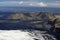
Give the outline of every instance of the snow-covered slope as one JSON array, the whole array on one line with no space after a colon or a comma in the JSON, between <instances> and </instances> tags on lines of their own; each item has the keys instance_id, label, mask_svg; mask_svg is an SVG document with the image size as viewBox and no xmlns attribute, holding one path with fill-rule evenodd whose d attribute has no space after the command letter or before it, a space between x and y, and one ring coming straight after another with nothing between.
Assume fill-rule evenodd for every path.
<instances>
[{"instance_id":1,"label":"snow-covered slope","mask_svg":"<svg viewBox=\"0 0 60 40\"><path fill-rule=\"evenodd\" d=\"M31 30L33 31L24 30L26 31L18 30L0 30L0 40L56 40L53 36L53 35L48 34L43 31Z\"/></svg>"}]
</instances>

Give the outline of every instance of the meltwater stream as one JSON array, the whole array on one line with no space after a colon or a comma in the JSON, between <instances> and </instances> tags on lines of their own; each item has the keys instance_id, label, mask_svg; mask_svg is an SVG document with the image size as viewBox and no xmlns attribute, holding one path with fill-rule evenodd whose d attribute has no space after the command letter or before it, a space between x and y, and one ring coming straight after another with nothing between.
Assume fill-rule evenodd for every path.
<instances>
[{"instance_id":1,"label":"meltwater stream","mask_svg":"<svg viewBox=\"0 0 60 40\"><path fill-rule=\"evenodd\" d=\"M55 40L57 39L53 36L55 35L51 35L49 34L45 31L32 30L0 30L0 40Z\"/></svg>"}]
</instances>

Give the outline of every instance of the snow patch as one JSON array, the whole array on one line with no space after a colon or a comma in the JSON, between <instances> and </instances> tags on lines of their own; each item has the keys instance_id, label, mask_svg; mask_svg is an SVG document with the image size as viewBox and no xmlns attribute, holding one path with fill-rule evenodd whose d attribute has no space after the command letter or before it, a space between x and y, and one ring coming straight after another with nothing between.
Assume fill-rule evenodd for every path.
<instances>
[{"instance_id":1,"label":"snow patch","mask_svg":"<svg viewBox=\"0 0 60 40\"><path fill-rule=\"evenodd\" d=\"M34 35L31 36L29 35L30 33L26 31L16 30L0 30L0 40L34 40L35 36L34 38ZM40 35L40 40L44 40L44 37L43 39L42 35Z\"/></svg>"}]
</instances>

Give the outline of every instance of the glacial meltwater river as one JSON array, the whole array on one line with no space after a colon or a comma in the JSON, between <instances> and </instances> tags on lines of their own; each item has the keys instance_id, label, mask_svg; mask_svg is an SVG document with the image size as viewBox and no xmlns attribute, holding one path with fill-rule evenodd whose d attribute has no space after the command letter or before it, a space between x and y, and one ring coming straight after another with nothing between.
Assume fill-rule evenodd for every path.
<instances>
[{"instance_id":1,"label":"glacial meltwater river","mask_svg":"<svg viewBox=\"0 0 60 40\"><path fill-rule=\"evenodd\" d=\"M0 40L57 40L54 36L54 35L49 34L45 31L33 30L0 30Z\"/></svg>"}]
</instances>

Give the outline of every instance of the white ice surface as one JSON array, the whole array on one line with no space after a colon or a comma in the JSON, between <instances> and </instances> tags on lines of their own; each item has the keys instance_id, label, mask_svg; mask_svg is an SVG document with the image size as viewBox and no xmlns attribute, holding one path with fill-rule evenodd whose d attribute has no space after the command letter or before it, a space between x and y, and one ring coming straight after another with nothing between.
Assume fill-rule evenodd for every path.
<instances>
[{"instance_id":1,"label":"white ice surface","mask_svg":"<svg viewBox=\"0 0 60 40\"><path fill-rule=\"evenodd\" d=\"M33 39L37 37L32 34L32 37L30 34L32 33L27 32L27 31L15 30L0 30L0 40L35 40ZM44 39L41 34L39 37L40 40L44 40Z\"/></svg>"}]
</instances>

